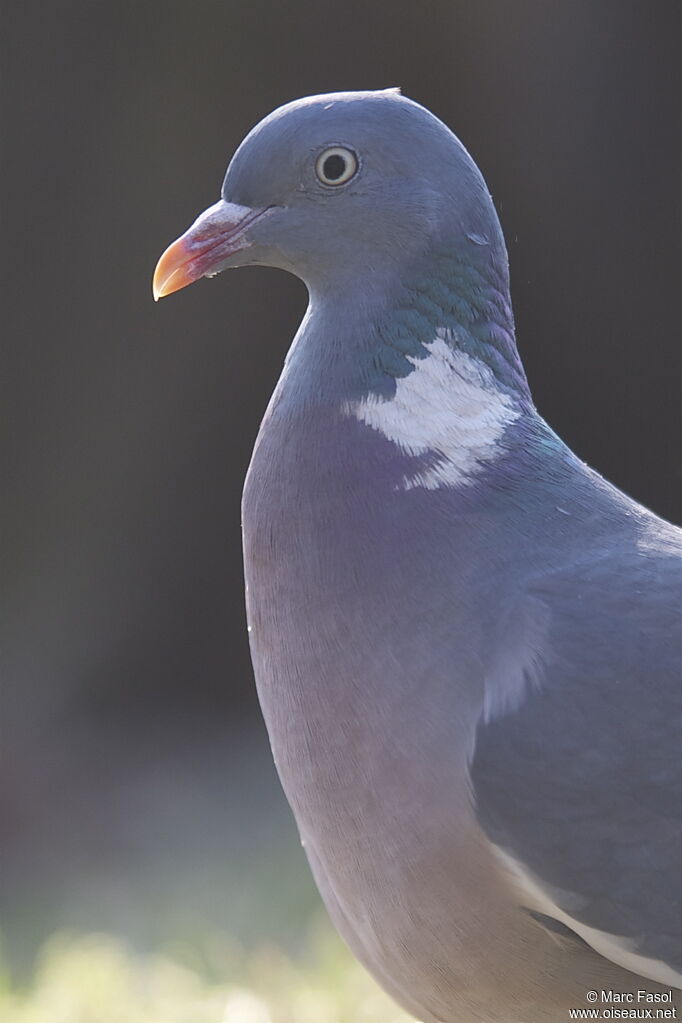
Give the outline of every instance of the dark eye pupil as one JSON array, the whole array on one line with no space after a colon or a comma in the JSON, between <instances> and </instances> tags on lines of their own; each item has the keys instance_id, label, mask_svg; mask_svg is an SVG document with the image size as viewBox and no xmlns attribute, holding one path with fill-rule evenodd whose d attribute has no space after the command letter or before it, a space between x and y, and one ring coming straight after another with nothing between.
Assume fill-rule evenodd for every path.
<instances>
[{"instance_id":1,"label":"dark eye pupil","mask_svg":"<svg viewBox=\"0 0 682 1023\"><path fill-rule=\"evenodd\" d=\"M326 179L333 181L337 180L342 177L346 170L346 162L345 158L338 154L332 154L325 159L323 163L323 172Z\"/></svg>"}]
</instances>

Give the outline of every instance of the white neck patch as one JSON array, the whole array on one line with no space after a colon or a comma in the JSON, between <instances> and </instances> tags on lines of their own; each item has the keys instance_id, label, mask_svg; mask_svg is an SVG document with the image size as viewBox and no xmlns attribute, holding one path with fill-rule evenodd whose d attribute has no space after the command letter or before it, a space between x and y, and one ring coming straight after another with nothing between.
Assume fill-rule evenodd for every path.
<instances>
[{"instance_id":1,"label":"white neck patch","mask_svg":"<svg viewBox=\"0 0 682 1023\"><path fill-rule=\"evenodd\" d=\"M404 478L404 490L420 487L432 490L444 486L463 485L469 483L483 461L489 460L495 455L498 442L507 426L521 415L511 397L499 389L491 369L451 344L452 332L439 327L426 358L407 357L414 369L408 376L397 379L395 395L388 400L371 394L366 399L345 403L344 412L355 417L399 446L405 454L415 456L429 454L436 456L437 462L429 468Z\"/></svg>"}]
</instances>

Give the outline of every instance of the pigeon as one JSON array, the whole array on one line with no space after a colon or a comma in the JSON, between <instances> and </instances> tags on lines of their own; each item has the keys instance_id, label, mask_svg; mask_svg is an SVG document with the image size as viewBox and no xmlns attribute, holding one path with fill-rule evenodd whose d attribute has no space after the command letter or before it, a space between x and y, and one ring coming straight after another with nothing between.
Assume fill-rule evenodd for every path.
<instances>
[{"instance_id":1,"label":"pigeon","mask_svg":"<svg viewBox=\"0 0 682 1023\"><path fill-rule=\"evenodd\" d=\"M248 620L255 679L277 769L320 893L339 932L362 963L403 1008L425 1023L559 1023L570 1018L673 1018L682 994L682 532L620 492L573 454L536 411L516 345L505 242L489 191L475 163L453 132L424 107L391 89L332 93L293 101L265 117L236 148L218 200L163 254L153 279L155 299L228 268L261 264L292 272L306 284L310 301L262 423L244 488L243 531Z\"/></svg>"}]
</instances>

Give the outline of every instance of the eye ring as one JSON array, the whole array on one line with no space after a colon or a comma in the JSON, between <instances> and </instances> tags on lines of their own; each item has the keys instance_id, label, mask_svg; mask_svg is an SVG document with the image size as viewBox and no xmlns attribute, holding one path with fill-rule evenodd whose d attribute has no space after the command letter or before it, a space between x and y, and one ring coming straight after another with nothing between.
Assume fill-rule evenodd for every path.
<instances>
[{"instance_id":1,"label":"eye ring","mask_svg":"<svg viewBox=\"0 0 682 1023\"><path fill-rule=\"evenodd\" d=\"M359 164L356 154L348 148L343 146L332 146L324 149L318 156L315 162L315 171L319 181L326 186L335 187L345 184L356 174Z\"/></svg>"}]
</instances>

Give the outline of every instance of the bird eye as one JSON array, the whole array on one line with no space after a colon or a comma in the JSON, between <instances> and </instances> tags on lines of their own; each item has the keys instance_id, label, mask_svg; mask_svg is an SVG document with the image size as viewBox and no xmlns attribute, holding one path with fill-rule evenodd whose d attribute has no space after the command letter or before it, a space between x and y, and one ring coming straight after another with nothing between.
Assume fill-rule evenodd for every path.
<instances>
[{"instance_id":1,"label":"bird eye","mask_svg":"<svg viewBox=\"0 0 682 1023\"><path fill-rule=\"evenodd\" d=\"M358 161L356 155L350 150L344 147L337 146L328 148L321 152L316 161L315 168L318 179L325 185L336 186L344 184L352 178L358 169Z\"/></svg>"}]
</instances>

